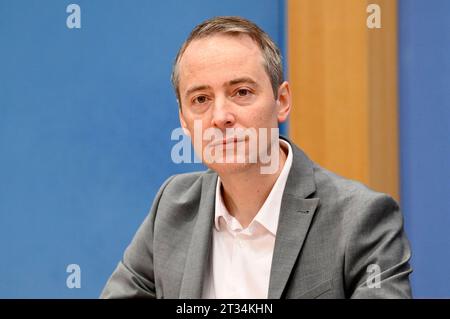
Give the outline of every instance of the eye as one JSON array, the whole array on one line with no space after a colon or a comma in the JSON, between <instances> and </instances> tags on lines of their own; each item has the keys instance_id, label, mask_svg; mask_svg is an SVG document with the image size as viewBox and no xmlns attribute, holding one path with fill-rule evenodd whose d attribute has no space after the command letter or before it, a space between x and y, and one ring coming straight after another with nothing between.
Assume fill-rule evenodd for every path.
<instances>
[{"instance_id":1,"label":"eye","mask_svg":"<svg viewBox=\"0 0 450 319\"><path fill-rule=\"evenodd\" d=\"M251 93L250 90L243 88L241 89L240 89L236 92L236 96L237 95L241 97L244 97L250 94Z\"/></svg>"},{"instance_id":2,"label":"eye","mask_svg":"<svg viewBox=\"0 0 450 319\"><path fill-rule=\"evenodd\" d=\"M201 96L198 96L193 99L193 103L196 104L203 104L207 102L207 97L203 95L199 95Z\"/></svg>"}]
</instances>

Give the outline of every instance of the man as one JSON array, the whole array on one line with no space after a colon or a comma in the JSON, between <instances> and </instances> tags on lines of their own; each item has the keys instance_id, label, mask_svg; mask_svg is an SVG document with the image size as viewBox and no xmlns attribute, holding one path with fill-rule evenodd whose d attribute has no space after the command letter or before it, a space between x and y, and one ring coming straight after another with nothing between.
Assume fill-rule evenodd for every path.
<instances>
[{"instance_id":1,"label":"man","mask_svg":"<svg viewBox=\"0 0 450 319\"><path fill-rule=\"evenodd\" d=\"M277 125L287 119L291 106L291 95L288 82L283 80L280 52L269 36L250 21L236 17L218 17L206 21L195 28L181 48L175 61L172 77L180 108L179 113L181 125L193 141L195 149L208 167L209 171L172 176L160 188L149 213L102 292L102 298L142 297L159 298L410 298L411 294L408 275L412 272L409 264L410 250L403 228L402 216L395 201L387 195L375 192L356 182L344 179L314 164L296 145L276 134ZM253 129L258 141L258 150L252 149L250 135L236 135L237 129ZM261 154L270 154L275 163L270 172L265 171Z\"/></svg>"}]
</instances>

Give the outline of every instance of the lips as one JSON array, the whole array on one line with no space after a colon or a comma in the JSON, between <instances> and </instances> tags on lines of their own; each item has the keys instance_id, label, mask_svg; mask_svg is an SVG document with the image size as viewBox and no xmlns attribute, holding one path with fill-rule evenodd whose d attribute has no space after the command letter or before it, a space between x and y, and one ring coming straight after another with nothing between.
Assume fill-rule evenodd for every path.
<instances>
[{"instance_id":1,"label":"lips","mask_svg":"<svg viewBox=\"0 0 450 319\"><path fill-rule=\"evenodd\" d=\"M221 140L217 140L213 141L208 145L213 146L217 146L221 145L226 146L224 145L231 144L236 143L236 144L240 142L244 142L245 140L245 138L233 137L229 137Z\"/></svg>"}]
</instances>

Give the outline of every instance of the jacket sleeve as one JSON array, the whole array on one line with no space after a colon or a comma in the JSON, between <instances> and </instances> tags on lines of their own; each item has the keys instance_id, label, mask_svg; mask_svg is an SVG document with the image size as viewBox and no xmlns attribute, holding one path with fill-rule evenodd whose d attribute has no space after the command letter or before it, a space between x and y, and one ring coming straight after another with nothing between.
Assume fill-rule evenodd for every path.
<instances>
[{"instance_id":1,"label":"jacket sleeve","mask_svg":"<svg viewBox=\"0 0 450 319\"><path fill-rule=\"evenodd\" d=\"M122 259L119 263L107 282L99 298L156 298L155 282L153 264L153 237L155 220L160 200L165 188L172 178L171 177L161 186L155 198L149 213L135 235L131 243L126 249Z\"/></svg>"},{"instance_id":2,"label":"jacket sleeve","mask_svg":"<svg viewBox=\"0 0 450 319\"><path fill-rule=\"evenodd\" d=\"M412 271L409 262L411 255L410 247L403 228L403 218L398 205L392 198L384 194L379 194L364 203L363 207L359 207L356 217L351 222L350 234L347 240L345 256L345 277L346 295L350 298L412 298L409 275Z\"/></svg>"}]
</instances>

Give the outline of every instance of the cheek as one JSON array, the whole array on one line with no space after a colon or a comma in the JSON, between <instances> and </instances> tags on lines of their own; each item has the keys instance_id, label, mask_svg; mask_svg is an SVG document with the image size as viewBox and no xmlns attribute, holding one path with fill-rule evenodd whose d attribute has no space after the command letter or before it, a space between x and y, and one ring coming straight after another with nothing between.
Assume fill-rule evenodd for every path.
<instances>
[{"instance_id":1,"label":"cheek","mask_svg":"<svg viewBox=\"0 0 450 319\"><path fill-rule=\"evenodd\" d=\"M268 103L262 107L258 107L249 114L247 118L251 126L258 127L277 127L278 123L275 103Z\"/></svg>"},{"instance_id":2,"label":"cheek","mask_svg":"<svg viewBox=\"0 0 450 319\"><path fill-rule=\"evenodd\" d=\"M192 135L194 131L194 127L197 126L205 127L206 121L206 117L202 115L195 114L191 112L187 111L184 111L184 118L187 128L191 131Z\"/></svg>"},{"instance_id":3,"label":"cheek","mask_svg":"<svg viewBox=\"0 0 450 319\"><path fill-rule=\"evenodd\" d=\"M202 144L206 144L203 141L204 132L209 128L209 123L205 118L199 117L193 117L186 121L188 131L190 132L192 142L198 144L196 145Z\"/></svg>"}]
</instances>

